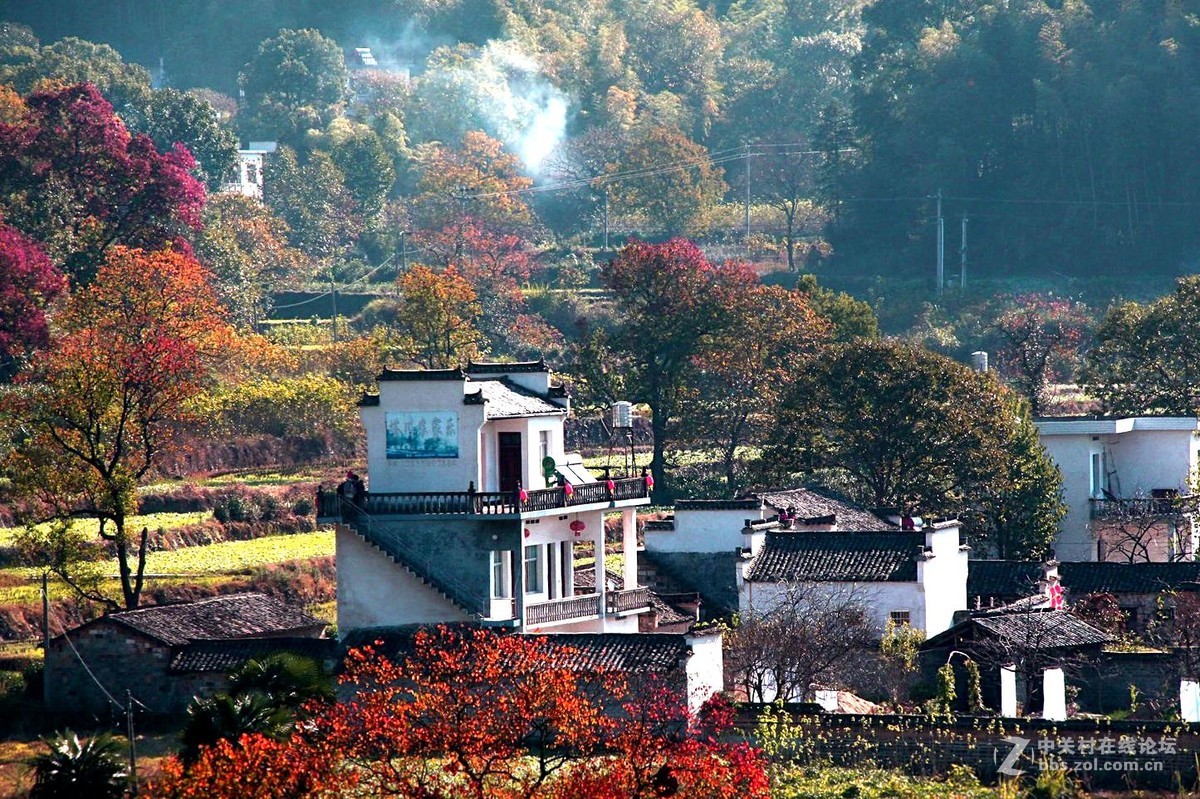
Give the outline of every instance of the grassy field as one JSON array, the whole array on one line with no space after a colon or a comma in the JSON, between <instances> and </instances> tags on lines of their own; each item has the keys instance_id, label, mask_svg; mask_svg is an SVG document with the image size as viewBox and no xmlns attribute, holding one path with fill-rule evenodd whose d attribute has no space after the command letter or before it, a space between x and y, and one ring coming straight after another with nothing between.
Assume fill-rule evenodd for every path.
<instances>
[{"instance_id":1,"label":"grassy field","mask_svg":"<svg viewBox=\"0 0 1200 799\"><path fill-rule=\"evenodd\" d=\"M140 530L144 527L154 530L169 530L200 523L212 518L211 510L181 513L165 512L130 517L127 521L128 530ZM17 538L26 528L12 527L10 528L0 528L0 547L10 547L14 545ZM94 536L98 535L99 523L94 519L80 519L72 523L74 528ZM39 525L40 528L48 528L48 525Z\"/></svg>"},{"instance_id":2,"label":"grassy field","mask_svg":"<svg viewBox=\"0 0 1200 799\"><path fill-rule=\"evenodd\" d=\"M334 533L328 529L315 532L272 536L243 541L234 541L149 553L145 573L156 576L150 582L159 583L165 574L171 579L196 583L211 582L213 578L245 573L254 568L287 561L308 559L332 555L334 551ZM20 567L0 570L0 604L26 604L40 601L40 569ZM53 579L50 584L51 600L66 599L72 596L71 590L59 581ZM115 560L98 567L98 573L116 575L117 568Z\"/></svg>"}]
</instances>

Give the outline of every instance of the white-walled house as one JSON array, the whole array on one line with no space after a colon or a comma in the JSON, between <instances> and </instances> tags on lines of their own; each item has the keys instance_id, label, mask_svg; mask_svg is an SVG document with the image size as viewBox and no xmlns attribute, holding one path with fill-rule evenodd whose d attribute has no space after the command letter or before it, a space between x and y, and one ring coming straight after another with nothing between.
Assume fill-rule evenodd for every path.
<instances>
[{"instance_id":1,"label":"white-walled house","mask_svg":"<svg viewBox=\"0 0 1200 799\"><path fill-rule=\"evenodd\" d=\"M368 493L361 509L352 510L337 530L338 630L468 621L529 631L636 632L638 614L648 609L648 590L637 587L635 507L650 503L647 481L642 475L596 479L564 451L563 425L570 401L542 363L509 364L472 364L465 370L387 370L378 377L379 394L364 396L359 409L367 440ZM607 591L603 577L604 513L621 510L626 559L623 591ZM574 549L578 542L592 543L598 576L588 594L575 590Z\"/></svg>"},{"instance_id":2,"label":"white-walled house","mask_svg":"<svg viewBox=\"0 0 1200 799\"><path fill-rule=\"evenodd\" d=\"M237 155L237 161L231 174L227 176L220 188L221 192L228 193L236 193L262 201L264 197L264 173L266 157L269 151L265 149L239 149Z\"/></svg>"},{"instance_id":3,"label":"white-walled house","mask_svg":"<svg viewBox=\"0 0 1200 799\"><path fill-rule=\"evenodd\" d=\"M434 624L478 624L525 634L564 634L596 658L639 664L653 650L656 668L665 667L668 652L682 653L675 663L693 709L723 686L720 634L639 633L638 616L652 612L649 588L638 585L636 508L650 503L650 480L642 474L594 476L564 449L564 426L570 400L543 361L518 363L473 363L460 370L385 370L378 378L378 394L366 394L358 404L367 442L367 493L356 500L331 493L320 494L318 515L336 524L337 606L339 636L352 638ZM605 579L605 514L619 511L625 557L619 591ZM595 574L576 582L576 549L591 547Z\"/></svg>"},{"instance_id":4,"label":"white-walled house","mask_svg":"<svg viewBox=\"0 0 1200 799\"><path fill-rule=\"evenodd\" d=\"M930 636L950 627L955 612L966 609L969 548L962 544L958 521L925 524L922 519L877 515L808 489L764 492L736 500L684 500L676 503L671 519L645 524L645 554L678 581L690 584L719 613L767 611L792 584L807 583L862 600L870 610L874 624L881 633L889 619L908 624Z\"/></svg>"},{"instance_id":5,"label":"white-walled house","mask_svg":"<svg viewBox=\"0 0 1200 799\"><path fill-rule=\"evenodd\" d=\"M1037 419L1040 440L1063 474L1063 498L1068 507L1055 543L1055 556L1061 561L1167 561L1194 558L1197 543L1192 514L1177 499L1190 493L1190 480L1200 459L1200 419L1193 417L1075 417Z\"/></svg>"},{"instance_id":6,"label":"white-walled house","mask_svg":"<svg viewBox=\"0 0 1200 799\"><path fill-rule=\"evenodd\" d=\"M888 622L907 624L931 637L951 627L956 611L966 610L969 548L961 544L959 523L955 520L926 524L919 529L895 529L868 531L823 531L787 529L776 520L747 525L744 529L743 563L738 572L739 610L744 613L770 611L793 585L806 584L865 604L875 628L881 632Z\"/></svg>"}]
</instances>

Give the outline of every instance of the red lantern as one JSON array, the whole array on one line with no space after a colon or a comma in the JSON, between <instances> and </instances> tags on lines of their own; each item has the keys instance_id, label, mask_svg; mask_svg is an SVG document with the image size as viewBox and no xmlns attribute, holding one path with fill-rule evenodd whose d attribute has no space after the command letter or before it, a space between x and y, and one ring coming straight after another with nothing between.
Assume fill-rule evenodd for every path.
<instances>
[{"instance_id":1,"label":"red lantern","mask_svg":"<svg viewBox=\"0 0 1200 799\"><path fill-rule=\"evenodd\" d=\"M531 532L529 528L524 528L524 537L528 538L529 537L531 536Z\"/></svg>"},{"instance_id":2,"label":"red lantern","mask_svg":"<svg viewBox=\"0 0 1200 799\"><path fill-rule=\"evenodd\" d=\"M586 525L582 520L578 520L578 519L571 522L569 526L571 530L577 534L577 535L581 532L586 529Z\"/></svg>"},{"instance_id":3,"label":"red lantern","mask_svg":"<svg viewBox=\"0 0 1200 799\"><path fill-rule=\"evenodd\" d=\"M521 488L518 495L520 502L527 502L529 498L528 492L523 488Z\"/></svg>"},{"instance_id":4,"label":"red lantern","mask_svg":"<svg viewBox=\"0 0 1200 799\"><path fill-rule=\"evenodd\" d=\"M563 487L564 493L567 497L574 495L574 489L571 483L567 481L563 481Z\"/></svg>"}]
</instances>

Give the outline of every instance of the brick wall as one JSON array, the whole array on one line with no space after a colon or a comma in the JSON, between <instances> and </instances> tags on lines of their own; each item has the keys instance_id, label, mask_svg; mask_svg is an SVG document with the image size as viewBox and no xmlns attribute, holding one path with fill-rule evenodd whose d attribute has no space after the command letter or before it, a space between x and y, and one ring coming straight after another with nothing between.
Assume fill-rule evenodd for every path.
<instances>
[{"instance_id":1,"label":"brick wall","mask_svg":"<svg viewBox=\"0 0 1200 799\"><path fill-rule=\"evenodd\" d=\"M69 639L62 637L52 640L45 658L45 702L47 711L89 714L105 718L118 711L104 691L123 706L127 691L151 713L181 713L195 695L209 695L225 688L225 675L209 673L181 675L168 673L168 668L173 654L170 648L101 619L70 632Z\"/></svg>"}]
</instances>

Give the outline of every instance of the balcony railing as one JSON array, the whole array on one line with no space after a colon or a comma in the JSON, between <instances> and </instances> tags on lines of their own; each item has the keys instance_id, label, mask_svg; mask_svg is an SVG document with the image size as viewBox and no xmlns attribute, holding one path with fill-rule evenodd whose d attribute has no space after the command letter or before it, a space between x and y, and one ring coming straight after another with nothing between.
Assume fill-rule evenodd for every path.
<instances>
[{"instance_id":1,"label":"balcony railing","mask_svg":"<svg viewBox=\"0 0 1200 799\"><path fill-rule=\"evenodd\" d=\"M530 605L525 610L526 624L531 626L601 615L600 594L585 594L568 598Z\"/></svg>"},{"instance_id":2,"label":"balcony railing","mask_svg":"<svg viewBox=\"0 0 1200 799\"><path fill-rule=\"evenodd\" d=\"M524 492L524 497L518 492L481 492L470 490L462 492L425 492L367 493L357 506L332 492L317 492L317 511L319 517L353 517L357 514L377 515L517 515L521 513L574 507L584 505L647 498L651 494L643 477L613 479L611 490L607 482L596 482L574 485L570 495L562 486Z\"/></svg>"},{"instance_id":3,"label":"balcony railing","mask_svg":"<svg viewBox=\"0 0 1200 799\"><path fill-rule=\"evenodd\" d=\"M608 614L625 613L647 608L649 604L649 596L650 590L647 586L625 590L608 592L606 596L607 600L607 610Z\"/></svg>"},{"instance_id":4,"label":"balcony railing","mask_svg":"<svg viewBox=\"0 0 1200 799\"><path fill-rule=\"evenodd\" d=\"M1091 519L1113 519L1161 516L1178 516L1196 512L1197 501L1200 497L1187 495L1170 495L1164 496L1125 498L1106 497L1090 499Z\"/></svg>"}]
</instances>

